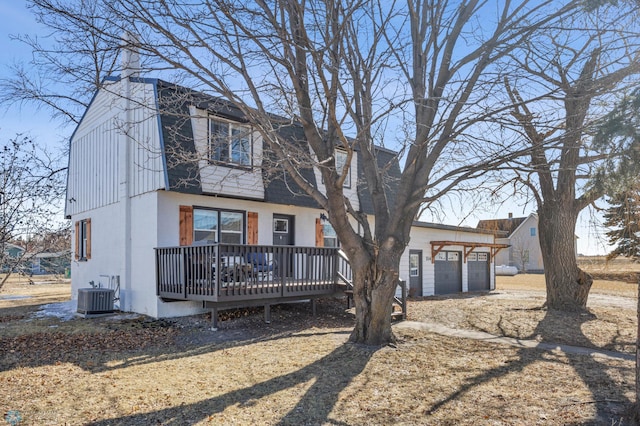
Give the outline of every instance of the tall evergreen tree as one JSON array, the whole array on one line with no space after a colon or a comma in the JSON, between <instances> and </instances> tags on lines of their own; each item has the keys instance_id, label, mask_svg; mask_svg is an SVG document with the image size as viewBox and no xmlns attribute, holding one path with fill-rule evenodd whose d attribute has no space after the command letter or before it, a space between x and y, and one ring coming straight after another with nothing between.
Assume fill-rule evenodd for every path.
<instances>
[{"instance_id":1,"label":"tall evergreen tree","mask_svg":"<svg viewBox=\"0 0 640 426\"><path fill-rule=\"evenodd\" d=\"M607 256L609 260L619 256L629 257L635 261L640 261L640 188L637 186L621 191L611 196L608 200L611 206L604 215L605 219L605 224L610 230L606 233L609 243L615 246L614 250Z\"/></svg>"}]
</instances>

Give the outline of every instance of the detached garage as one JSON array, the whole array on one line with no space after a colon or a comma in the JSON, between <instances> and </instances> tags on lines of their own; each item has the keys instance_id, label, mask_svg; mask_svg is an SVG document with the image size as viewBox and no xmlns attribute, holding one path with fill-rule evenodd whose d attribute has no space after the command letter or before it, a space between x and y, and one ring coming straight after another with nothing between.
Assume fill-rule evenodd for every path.
<instances>
[{"instance_id":1,"label":"detached garage","mask_svg":"<svg viewBox=\"0 0 640 426\"><path fill-rule=\"evenodd\" d=\"M481 229L422 222L414 222L411 232L411 239L401 262L401 278L407 281L409 297L416 297L452 294L473 291L487 291L495 288L495 275L493 271L493 264L496 253L509 245L495 243L493 232Z\"/></svg>"}]
</instances>

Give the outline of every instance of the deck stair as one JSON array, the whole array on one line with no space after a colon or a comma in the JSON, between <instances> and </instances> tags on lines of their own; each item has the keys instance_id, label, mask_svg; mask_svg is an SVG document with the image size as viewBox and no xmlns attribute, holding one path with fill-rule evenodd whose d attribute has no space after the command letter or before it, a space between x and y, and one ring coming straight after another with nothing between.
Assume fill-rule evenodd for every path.
<instances>
[{"instance_id":1,"label":"deck stair","mask_svg":"<svg viewBox=\"0 0 640 426\"><path fill-rule=\"evenodd\" d=\"M354 288L350 266L347 256L342 250L338 250L338 255L340 260L337 273L339 282L346 287L345 288L344 292L347 298L347 308L351 308L353 306ZM392 310L391 317L392 321L397 321L406 320L407 310L407 296L406 281L400 280L397 285L401 287L401 296L393 298Z\"/></svg>"}]
</instances>

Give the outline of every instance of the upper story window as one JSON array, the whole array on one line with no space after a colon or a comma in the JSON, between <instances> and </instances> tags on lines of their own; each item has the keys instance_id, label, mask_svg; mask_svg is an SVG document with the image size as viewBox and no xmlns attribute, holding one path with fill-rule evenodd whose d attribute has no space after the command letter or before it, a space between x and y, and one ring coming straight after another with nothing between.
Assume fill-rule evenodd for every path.
<instances>
[{"instance_id":1,"label":"upper story window","mask_svg":"<svg viewBox=\"0 0 640 426\"><path fill-rule=\"evenodd\" d=\"M536 229L537 228L533 227L531 228L530 229L530 236L535 237L536 235Z\"/></svg>"},{"instance_id":2,"label":"upper story window","mask_svg":"<svg viewBox=\"0 0 640 426\"><path fill-rule=\"evenodd\" d=\"M251 166L252 141L252 133L249 128L234 123L226 122L216 118L209 118L208 139L210 158L211 161L246 167Z\"/></svg>"},{"instance_id":3,"label":"upper story window","mask_svg":"<svg viewBox=\"0 0 640 426\"><path fill-rule=\"evenodd\" d=\"M341 175L343 169L346 163L348 155L345 151L337 150L335 152L335 160L336 170L339 175ZM346 178L345 178L343 186L347 188L351 188L351 167L349 167Z\"/></svg>"}]
</instances>

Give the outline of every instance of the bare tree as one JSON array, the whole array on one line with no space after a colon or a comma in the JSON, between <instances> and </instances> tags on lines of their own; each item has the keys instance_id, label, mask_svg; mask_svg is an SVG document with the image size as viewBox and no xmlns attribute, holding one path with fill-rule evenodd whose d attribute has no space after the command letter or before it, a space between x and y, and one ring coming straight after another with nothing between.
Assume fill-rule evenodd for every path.
<instances>
[{"instance_id":1,"label":"bare tree","mask_svg":"<svg viewBox=\"0 0 640 426\"><path fill-rule=\"evenodd\" d=\"M514 254L514 261L519 262L520 264L520 271L526 273L527 271L527 265L530 260L530 252L532 248L530 239L525 238L518 236L510 240L511 248Z\"/></svg>"},{"instance_id":2,"label":"bare tree","mask_svg":"<svg viewBox=\"0 0 640 426\"><path fill-rule=\"evenodd\" d=\"M26 34L14 34L14 40L21 42L32 54L32 59L25 63L11 64L12 76L0 78L0 104L7 106L29 104L49 112L63 124L79 122L94 92L101 86L103 77L113 71L118 53L119 44L101 37L100 32L107 30L108 20L96 10L96 5L91 2L79 2L70 6L64 13L52 14L35 2L29 5L37 21L50 32L41 38ZM72 16L76 13L91 17L87 25Z\"/></svg>"},{"instance_id":3,"label":"bare tree","mask_svg":"<svg viewBox=\"0 0 640 426\"><path fill-rule=\"evenodd\" d=\"M0 282L0 290L14 271L20 271L25 264L29 264L35 255L51 249L59 251L59 238L53 238L51 234L64 234L69 224L65 221L56 221L56 217L61 217L61 199L64 189L64 168L59 166L59 158L52 157L45 151L39 148L28 138L19 136L0 146L0 221L0 263L5 273ZM12 252L9 248L10 243L21 249Z\"/></svg>"},{"instance_id":4,"label":"bare tree","mask_svg":"<svg viewBox=\"0 0 640 426\"><path fill-rule=\"evenodd\" d=\"M627 6L606 6L565 17L556 28L529 39L509 57L519 72L513 80L505 79L505 87L514 106L511 111L512 124L517 134L532 149L527 161L517 161L512 164L513 181L523 185L537 202L539 219L539 237L545 270L548 308L567 310L585 309L592 278L577 266L574 239L576 222L579 212L606 194L601 179L609 171L604 167L607 159L615 162L625 150L610 143L599 146L593 143L593 130L618 97L640 72L640 39L638 29L638 4Z\"/></svg>"},{"instance_id":5,"label":"bare tree","mask_svg":"<svg viewBox=\"0 0 640 426\"><path fill-rule=\"evenodd\" d=\"M263 138L266 149L277 161L269 165L275 172L285 172L326 211L354 270L356 325L351 339L369 344L382 344L393 340L390 324L391 301L399 275L399 260L409 241L411 225L420 208L522 153L486 132L481 124L506 105L487 102L500 80L497 62L526 41L531 34L573 10L578 3L508 1L498 6L474 0L460 2L411 0L404 4L374 0L328 1L257 1L211 0L193 3L140 0L94 1L91 15L66 0L33 0L33 4L48 14L67 17L111 45L125 32L133 34L131 46L141 52L146 69L169 70L196 90L221 96L235 105ZM357 184L371 195L374 213L371 219L350 202L344 189L357 151L364 179ZM377 144L392 148L399 153L390 163L378 164ZM301 126L305 140L293 141L278 131L288 126ZM317 188L306 179L304 171L311 169L320 174L323 188ZM389 168L401 167L400 180L391 182ZM105 17L106 26L95 26L95 15Z\"/></svg>"}]
</instances>

